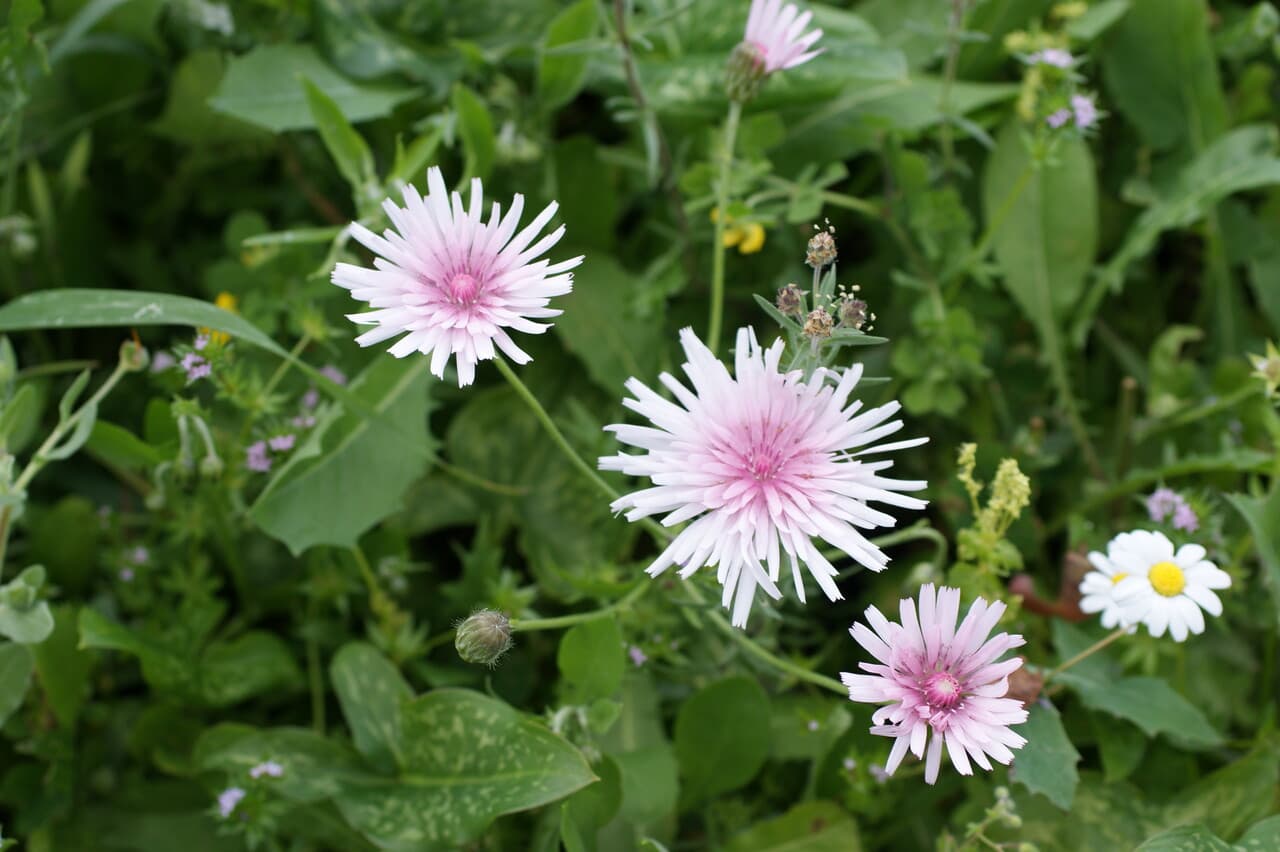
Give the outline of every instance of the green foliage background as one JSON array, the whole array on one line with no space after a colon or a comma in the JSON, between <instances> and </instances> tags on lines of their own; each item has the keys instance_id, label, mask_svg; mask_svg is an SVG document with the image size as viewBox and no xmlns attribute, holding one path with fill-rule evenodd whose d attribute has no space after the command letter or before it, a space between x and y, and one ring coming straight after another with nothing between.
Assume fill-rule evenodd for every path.
<instances>
[{"instance_id":1,"label":"green foliage background","mask_svg":"<svg viewBox=\"0 0 1280 852\"><path fill-rule=\"evenodd\" d=\"M833 849L977 848L968 830L1008 785L1020 819L988 826L992 841L1055 850L1280 849L1275 657L1280 603L1280 419L1245 357L1280 335L1280 155L1277 151L1279 14L1272 2L1093 0L1079 18L1044 0L875 0L814 8L825 54L771 79L742 116L727 215L766 230L762 252L727 256L726 327L773 328L754 300L809 274L801 259L815 223L836 227L840 284L859 286L888 345L850 349L882 383L863 386L868 402L902 399L910 433L931 439L899 460L904 477L930 480L925 518L903 517L882 576L841 564L844 602L758 603L746 635L723 632L672 576L644 577L653 544L607 508L488 363L471 389L432 379L424 362L355 347L348 294L327 280L335 260L367 261L343 230L353 218L381 230L380 201L439 163L452 186L481 176L488 198L559 201L567 235L555 256L587 255L553 333L520 341L535 357L519 373L584 457L615 451L601 424L622 421L622 381L678 368L677 329L706 324L725 57L741 37L746 0L469 0L237 0L12 0L0 38L0 309L4 524L11 520L0 613L0 801L4 832L30 850ZM1104 635L1093 621L1071 622L1081 553L1139 525L1203 543L1233 580L1224 616L1184 644L1135 635L1067 671L1033 707L1014 769L924 786L911 760L887 783L877 774L890 746L867 732L869 711L794 675L800 669L835 676L864 658L845 630L869 603L890 609L928 580L1014 602L1005 628L1027 635L1029 663L1048 670ZM1037 168L1018 107L1026 68L1004 46L1014 31L1068 39L1104 115L1096 135L1063 137ZM958 447L976 441L980 478L1010 456L1032 480L1032 504L1005 533L982 536L955 472ZM452 646L454 623L483 606L526 620L606 610L565 630L517 632L515 648L493 671L461 662ZM95 396L128 336L181 357L199 327L230 335L208 352L215 375L187 387L178 371L129 373ZM1140 498L1162 484L1177 488L1200 517L1194 536L1150 523ZM296 431L297 447L260 475L244 465L249 442ZM232 784L251 790L230 821L218 817L215 796ZM219 470L195 467L207 454L187 428L207 423ZM271 758L287 769L280 779L249 780L247 769ZM10 487L48 434L40 476ZM236 298L235 314L212 307L223 292Z\"/></svg>"}]
</instances>

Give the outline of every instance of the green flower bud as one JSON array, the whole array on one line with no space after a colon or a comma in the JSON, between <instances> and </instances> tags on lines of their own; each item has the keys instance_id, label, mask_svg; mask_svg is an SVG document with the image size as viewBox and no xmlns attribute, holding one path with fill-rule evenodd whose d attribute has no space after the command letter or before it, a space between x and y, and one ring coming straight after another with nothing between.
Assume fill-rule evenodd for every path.
<instances>
[{"instance_id":1,"label":"green flower bud","mask_svg":"<svg viewBox=\"0 0 1280 852\"><path fill-rule=\"evenodd\" d=\"M455 647L462 659L467 662L493 667L504 653L512 646L510 622L503 614L492 610L482 610L473 614L459 625L456 632Z\"/></svg>"},{"instance_id":2,"label":"green flower bud","mask_svg":"<svg viewBox=\"0 0 1280 852\"><path fill-rule=\"evenodd\" d=\"M141 344L131 340L126 340L121 345L119 352L120 363L127 371L136 372L146 369L150 361L149 353Z\"/></svg>"},{"instance_id":3,"label":"green flower bud","mask_svg":"<svg viewBox=\"0 0 1280 852\"><path fill-rule=\"evenodd\" d=\"M730 99L739 103L746 103L754 99L758 93L767 74L765 62L759 48L749 42L742 42L731 52L726 71L726 93Z\"/></svg>"}]
</instances>

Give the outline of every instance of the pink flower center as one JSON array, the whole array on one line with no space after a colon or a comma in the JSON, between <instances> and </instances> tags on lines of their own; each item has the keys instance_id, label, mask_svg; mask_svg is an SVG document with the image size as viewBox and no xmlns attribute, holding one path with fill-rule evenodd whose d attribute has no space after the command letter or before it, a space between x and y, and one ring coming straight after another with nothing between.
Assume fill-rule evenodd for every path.
<instances>
[{"instance_id":1,"label":"pink flower center","mask_svg":"<svg viewBox=\"0 0 1280 852\"><path fill-rule=\"evenodd\" d=\"M931 707L937 709L950 709L960 702L963 696L960 683L951 673L943 671L935 673L927 678L923 685L924 695Z\"/></svg>"},{"instance_id":2,"label":"pink flower center","mask_svg":"<svg viewBox=\"0 0 1280 852\"><path fill-rule=\"evenodd\" d=\"M747 455L746 462L747 470L753 479L759 482L766 481L773 478L778 471L781 460L775 448L767 448L761 451L752 452Z\"/></svg>"},{"instance_id":3,"label":"pink flower center","mask_svg":"<svg viewBox=\"0 0 1280 852\"><path fill-rule=\"evenodd\" d=\"M450 297L455 303L468 304L473 301L480 289L480 282L470 274L463 272L455 275L447 282L447 289Z\"/></svg>"}]
</instances>

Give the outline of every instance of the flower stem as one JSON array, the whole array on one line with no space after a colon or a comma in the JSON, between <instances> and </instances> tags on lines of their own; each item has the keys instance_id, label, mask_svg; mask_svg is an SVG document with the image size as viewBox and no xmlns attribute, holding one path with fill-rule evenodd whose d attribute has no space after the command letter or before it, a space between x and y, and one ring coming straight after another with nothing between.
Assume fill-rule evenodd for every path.
<instances>
[{"instance_id":1,"label":"flower stem","mask_svg":"<svg viewBox=\"0 0 1280 852\"><path fill-rule=\"evenodd\" d=\"M499 357L494 357L494 363L518 395L529 407L545 431L570 462L603 494L609 498L611 502L618 500L621 495L606 482L598 474L573 448L545 409L506 361ZM654 538L657 543L664 546L670 541L671 535L661 526L648 517L639 522Z\"/></svg>"},{"instance_id":2,"label":"flower stem","mask_svg":"<svg viewBox=\"0 0 1280 852\"><path fill-rule=\"evenodd\" d=\"M849 691L838 681L829 677L802 667L776 655L756 643L745 632L734 627L717 611L707 611L706 615L718 629L750 655L778 670L786 673L799 680L813 684L847 697Z\"/></svg>"},{"instance_id":3,"label":"flower stem","mask_svg":"<svg viewBox=\"0 0 1280 852\"><path fill-rule=\"evenodd\" d=\"M713 354L717 352L720 338L724 305L725 249L723 242L728 216L729 190L734 149L741 112L741 103L731 99L724 129L719 176L717 184L716 216L714 234L710 313L707 338L707 345Z\"/></svg>"},{"instance_id":4,"label":"flower stem","mask_svg":"<svg viewBox=\"0 0 1280 852\"><path fill-rule=\"evenodd\" d=\"M652 587L653 583L646 579L640 582L625 595L612 604L593 610L550 618L530 619L510 619L511 632L525 632L558 629L593 620L626 608L641 597Z\"/></svg>"},{"instance_id":5,"label":"flower stem","mask_svg":"<svg viewBox=\"0 0 1280 852\"><path fill-rule=\"evenodd\" d=\"M1105 637L1061 664L1044 675L1044 679L1046 683L1050 682L1053 678L1087 658L1108 646L1129 633L1129 628L1121 627Z\"/></svg>"}]
</instances>

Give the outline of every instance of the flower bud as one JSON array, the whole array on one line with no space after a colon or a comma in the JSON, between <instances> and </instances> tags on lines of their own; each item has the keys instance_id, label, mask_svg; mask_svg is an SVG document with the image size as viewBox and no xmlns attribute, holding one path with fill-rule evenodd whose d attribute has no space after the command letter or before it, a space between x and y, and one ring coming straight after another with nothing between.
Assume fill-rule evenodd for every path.
<instances>
[{"instance_id":1,"label":"flower bud","mask_svg":"<svg viewBox=\"0 0 1280 852\"><path fill-rule=\"evenodd\" d=\"M1011 673L1008 679L1008 689L1005 697L1021 701L1028 706L1038 698L1044 683L1044 677L1023 667Z\"/></svg>"},{"instance_id":2,"label":"flower bud","mask_svg":"<svg viewBox=\"0 0 1280 852\"><path fill-rule=\"evenodd\" d=\"M852 297L846 297L841 300L839 307L839 317L841 326L858 330L866 323L868 316L867 303L860 299Z\"/></svg>"},{"instance_id":3,"label":"flower bud","mask_svg":"<svg viewBox=\"0 0 1280 852\"><path fill-rule=\"evenodd\" d=\"M455 647L462 659L467 662L493 667L499 659L512 645L510 623L503 614L492 610L480 610L469 617L459 625L456 632Z\"/></svg>"},{"instance_id":4,"label":"flower bud","mask_svg":"<svg viewBox=\"0 0 1280 852\"><path fill-rule=\"evenodd\" d=\"M781 313L787 316L800 317L803 301L803 291L793 283L789 283L784 287L779 289L775 302L776 306Z\"/></svg>"},{"instance_id":5,"label":"flower bud","mask_svg":"<svg viewBox=\"0 0 1280 852\"><path fill-rule=\"evenodd\" d=\"M807 317L803 329L803 333L812 340L824 339L830 337L833 329L833 321L830 314L824 309L819 308L810 312Z\"/></svg>"},{"instance_id":6,"label":"flower bud","mask_svg":"<svg viewBox=\"0 0 1280 852\"><path fill-rule=\"evenodd\" d=\"M146 349L139 343L133 340L126 340L120 345L119 360L123 368L131 372L137 372L145 369L150 361L150 357Z\"/></svg>"},{"instance_id":7,"label":"flower bud","mask_svg":"<svg viewBox=\"0 0 1280 852\"><path fill-rule=\"evenodd\" d=\"M219 457L215 455L207 455L201 461L199 467L199 471L202 477L208 479L216 479L220 477L223 471L224 467L223 463Z\"/></svg>"},{"instance_id":8,"label":"flower bud","mask_svg":"<svg viewBox=\"0 0 1280 852\"><path fill-rule=\"evenodd\" d=\"M807 246L806 263L814 269L820 269L834 262L837 257L837 248L834 238L828 230L819 230L810 240Z\"/></svg>"},{"instance_id":9,"label":"flower bud","mask_svg":"<svg viewBox=\"0 0 1280 852\"><path fill-rule=\"evenodd\" d=\"M767 74L766 65L762 53L758 47L745 41L736 46L730 56L726 70L726 93L731 100L740 103L746 103L754 99L758 93Z\"/></svg>"}]
</instances>

